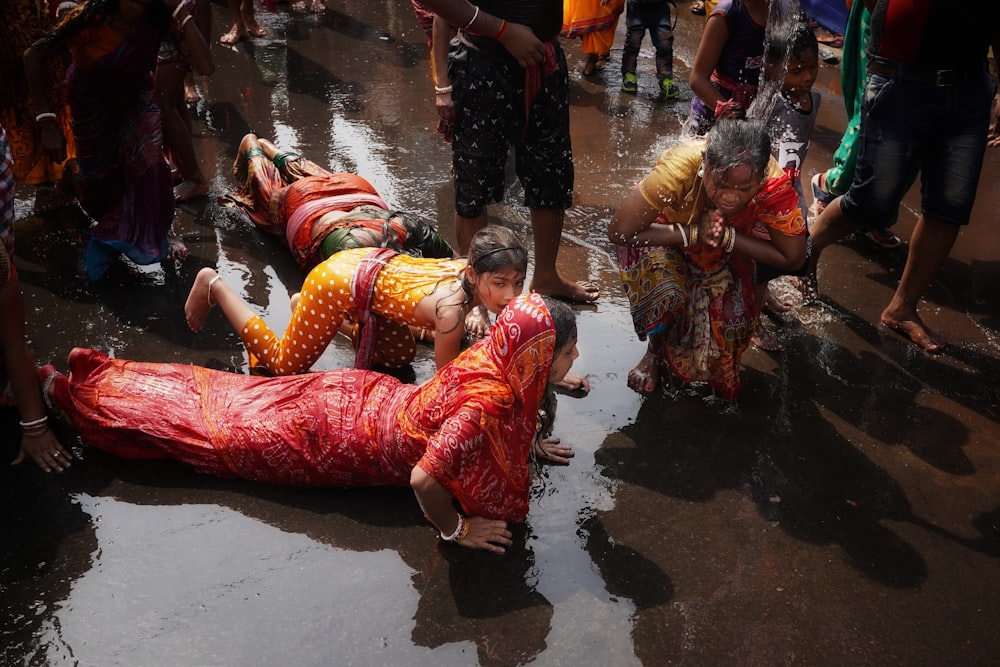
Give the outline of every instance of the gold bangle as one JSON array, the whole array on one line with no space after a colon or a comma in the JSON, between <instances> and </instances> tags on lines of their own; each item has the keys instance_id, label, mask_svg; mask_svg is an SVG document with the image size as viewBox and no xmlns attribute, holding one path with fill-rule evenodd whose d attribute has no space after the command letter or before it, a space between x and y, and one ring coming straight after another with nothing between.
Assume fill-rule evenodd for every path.
<instances>
[{"instance_id":1,"label":"gold bangle","mask_svg":"<svg viewBox=\"0 0 1000 667\"><path fill-rule=\"evenodd\" d=\"M463 521L461 528L457 536L452 540L456 543L459 543L467 537L471 529L471 522L464 520Z\"/></svg>"}]
</instances>

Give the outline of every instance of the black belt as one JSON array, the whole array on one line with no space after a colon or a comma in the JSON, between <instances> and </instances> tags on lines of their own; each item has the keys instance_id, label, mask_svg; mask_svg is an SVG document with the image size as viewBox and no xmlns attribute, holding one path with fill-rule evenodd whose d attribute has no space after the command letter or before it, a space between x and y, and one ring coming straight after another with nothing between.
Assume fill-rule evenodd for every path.
<instances>
[{"instance_id":1,"label":"black belt","mask_svg":"<svg viewBox=\"0 0 1000 667\"><path fill-rule=\"evenodd\" d=\"M983 74L982 69L942 69L938 70L903 64L883 59L871 58L868 63L868 72L879 75L910 82L939 86L947 86L963 84L974 80Z\"/></svg>"}]
</instances>

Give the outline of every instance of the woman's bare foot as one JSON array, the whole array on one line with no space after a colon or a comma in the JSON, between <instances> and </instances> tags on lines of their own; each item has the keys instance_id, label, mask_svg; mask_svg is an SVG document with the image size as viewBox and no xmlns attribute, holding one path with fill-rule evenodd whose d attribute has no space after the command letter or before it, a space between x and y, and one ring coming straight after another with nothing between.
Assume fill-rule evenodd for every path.
<instances>
[{"instance_id":1,"label":"woman's bare foot","mask_svg":"<svg viewBox=\"0 0 1000 667\"><path fill-rule=\"evenodd\" d=\"M946 346L922 321L916 314L906 317L896 318L888 314L888 309L881 314L881 324L890 330L906 339L918 347L931 354L939 354L943 352Z\"/></svg>"},{"instance_id":2,"label":"woman's bare foot","mask_svg":"<svg viewBox=\"0 0 1000 667\"><path fill-rule=\"evenodd\" d=\"M586 377L572 372L568 372L561 381L555 384L555 386L565 391L581 396L586 396L591 390L590 384Z\"/></svg>"},{"instance_id":3,"label":"woman's bare foot","mask_svg":"<svg viewBox=\"0 0 1000 667\"><path fill-rule=\"evenodd\" d=\"M818 284L816 273L808 273L802 276L790 276L789 279L790 284L798 289L806 302L813 302L819 299Z\"/></svg>"},{"instance_id":4,"label":"woman's bare foot","mask_svg":"<svg viewBox=\"0 0 1000 667\"><path fill-rule=\"evenodd\" d=\"M185 179L179 185L175 186L173 190L175 201L180 203L207 194L209 190L209 184L207 181L197 182L199 181Z\"/></svg>"},{"instance_id":5,"label":"woman's bare foot","mask_svg":"<svg viewBox=\"0 0 1000 667\"><path fill-rule=\"evenodd\" d=\"M768 288L765 293L765 295L762 309L777 313L787 313L792 309L793 305L790 301L780 301L776 295Z\"/></svg>"},{"instance_id":6,"label":"woman's bare foot","mask_svg":"<svg viewBox=\"0 0 1000 667\"><path fill-rule=\"evenodd\" d=\"M188 249L179 236L177 236L172 230L168 235L167 241L168 245L167 252L165 256L165 261L176 261L185 258L188 254Z\"/></svg>"},{"instance_id":7,"label":"woman's bare foot","mask_svg":"<svg viewBox=\"0 0 1000 667\"><path fill-rule=\"evenodd\" d=\"M253 10L243 13L243 20L248 34L254 37L262 38L268 35L267 29L259 25L254 14Z\"/></svg>"},{"instance_id":8,"label":"woman's bare foot","mask_svg":"<svg viewBox=\"0 0 1000 667\"><path fill-rule=\"evenodd\" d=\"M214 304L211 298L211 287L214 280L219 277L217 271L207 266L198 272L187 299L184 308L186 320L191 330L197 332L202 329L207 316Z\"/></svg>"},{"instance_id":9,"label":"woman's bare foot","mask_svg":"<svg viewBox=\"0 0 1000 667\"><path fill-rule=\"evenodd\" d=\"M235 22L229 31L222 35L219 39L220 43L224 45L233 45L237 43L247 36L247 31L242 22Z\"/></svg>"},{"instance_id":10,"label":"woman's bare foot","mask_svg":"<svg viewBox=\"0 0 1000 667\"><path fill-rule=\"evenodd\" d=\"M592 283L586 281L570 282L557 275L554 280L546 281L532 280L531 290L547 296L566 300L577 303L593 303L600 297L600 289Z\"/></svg>"},{"instance_id":11,"label":"woman's bare foot","mask_svg":"<svg viewBox=\"0 0 1000 667\"><path fill-rule=\"evenodd\" d=\"M647 394L652 393L658 385L660 376L661 367L661 363L652 353L647 351L643 356L639 363L629 373L627 382L629 387L638 393Z\"/></svg>"},{"instance_id":12,"label":"woman's bare foot","mask_svg":"<svg viewBox=\"0 0 1000 667\"><path fill-rule=\"evenodd\" d=\"M768 352L778 352L784 350L783 346L770 329L760 320L758 320L755 334L751 337L751 343L761 350Z\"/></svg>"}]
</instances>

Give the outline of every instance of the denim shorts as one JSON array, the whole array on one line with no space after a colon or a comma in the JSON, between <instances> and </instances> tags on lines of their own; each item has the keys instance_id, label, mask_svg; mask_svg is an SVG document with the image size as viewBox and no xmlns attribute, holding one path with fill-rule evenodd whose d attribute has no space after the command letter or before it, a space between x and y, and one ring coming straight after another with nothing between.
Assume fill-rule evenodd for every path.
<instances>
[{"instance_id":1,"label":"denim shorts","mask_svg":"<svg viewBox=\"0 0 1000 667\"><path fill-rule=\"evenodd\" d=\"M868 73L862 104L862 122L857 165L852 185L841 201L842 211L863 228L884 228L894 220L900 203L908 188L913 164L921 165L921 210L924 215L946 223L961 225L968 224L975 198L986 146L994 85L984 67L982 74L958 85L937 86Z\"/></svg>"},{"instance_id":2,"label":"denim shorts","mask_svg":"<svg viewBox=\"0 0 1000 667\"><path fill-rule=\"evenodd\" d=\"M524 205L536 209L566 210L572 205L574 173L569 124L569 85L565 56L557 42L555 52L557 69L543 78L526 119L524 88L525 72L516 62L504 62L477 52L462 44L452 48L449 65L456 111L453 146L453 162L457 214L467 218L477 218L489 204L503 199L508 152L514 148L515 172L524 190Z\"/></svg>"}]
</instances>

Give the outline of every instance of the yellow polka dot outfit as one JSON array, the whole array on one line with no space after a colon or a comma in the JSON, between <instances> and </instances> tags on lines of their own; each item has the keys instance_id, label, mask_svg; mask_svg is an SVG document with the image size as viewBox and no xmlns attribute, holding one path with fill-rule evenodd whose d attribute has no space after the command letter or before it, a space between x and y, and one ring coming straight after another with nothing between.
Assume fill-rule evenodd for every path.
<instances>
[{"instance_id":1,"label":"yellow polka dot outfit","mask_svg":"<svg viewBox=\"0 0 1000 667\"><path fill-rule=\"evenodd\" d=\"M361 260L374 250L370 248L359 248L336 253L310 271L304 282L299 300L284 336L278 338L260 317L254 315L243 325L240 335L248 351L262 366L275 375L289 375L306 372L318 359L337 333L343 321L356 322L359 316L351 292L351 279ZM372 312L380 316L374 363L389 366L401 366L411 362L415 353L415 343L406 325L433 329L434 323L416 319L416 305L442 281L459 280L461 270L466 266L466 260L416 258L402 253L389 260L376 278Z\"/></svg>"}]
</instances>

